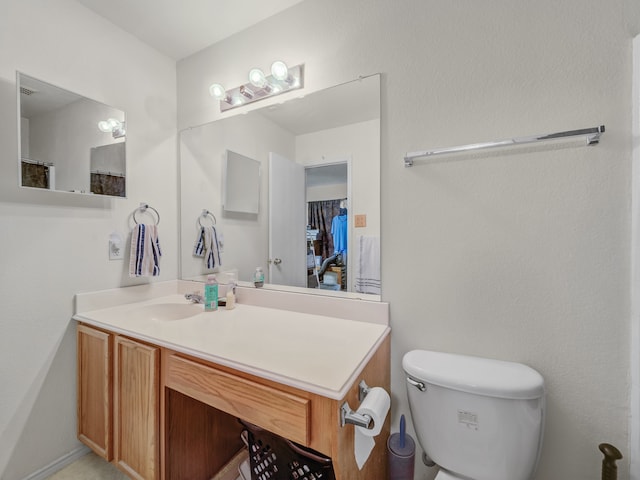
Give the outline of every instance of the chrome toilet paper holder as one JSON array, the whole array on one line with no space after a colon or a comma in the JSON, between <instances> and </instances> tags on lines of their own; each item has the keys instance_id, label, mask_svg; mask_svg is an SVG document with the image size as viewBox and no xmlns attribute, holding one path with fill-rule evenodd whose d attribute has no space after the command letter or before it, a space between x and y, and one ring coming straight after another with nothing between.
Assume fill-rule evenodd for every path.
<instances>
[{"instance_id":1,"label":"chrome toilet paper holder","mask_svg":"<svg viewBox=\"0 0 640 480\"><path fill-rule=\"evenodd\" d=\"M340 411L340 417L341 427L343 427L347 424L352 424L356 426L371 429L374 427L374 423L370 415L357 413L356 411L352 410L347 401L342 404ZM369 392L370 388L363 380L359 384L359 401L362 402Z\"/></svg>"}]
</instances>

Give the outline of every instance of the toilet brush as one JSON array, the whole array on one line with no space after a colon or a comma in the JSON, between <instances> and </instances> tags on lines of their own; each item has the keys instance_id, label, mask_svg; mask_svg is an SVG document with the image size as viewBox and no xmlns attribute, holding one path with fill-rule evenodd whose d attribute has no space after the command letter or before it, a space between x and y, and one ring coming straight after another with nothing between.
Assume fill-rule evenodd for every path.
<instances>
[{"instance_id":1,"label":"toilet brush","mask_svg":"<svg viewBox=\"0 0 640 480\"><path fill-rule=\"evenodd\" d=\"M412 437L406 433L406 423L404 415L401 415L400 422L400 432L392 434L387 441L387 445L389 457L389 476L390 480L413 480L414 474L415 443Z\"/></svg>"}]
</instances>

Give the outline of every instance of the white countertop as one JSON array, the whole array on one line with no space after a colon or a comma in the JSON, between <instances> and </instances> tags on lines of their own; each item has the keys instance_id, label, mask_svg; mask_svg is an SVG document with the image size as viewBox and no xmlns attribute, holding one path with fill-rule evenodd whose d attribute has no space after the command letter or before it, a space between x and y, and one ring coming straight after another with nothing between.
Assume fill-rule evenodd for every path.
<instances>
[{"instance_id":1,"label":"white countertop","mask_svg":"<svg viewBox=\"0 0 640 480\"><path fill-rule=\"evenodd\" d=\"M163 320L135 315L135 310L148 305L167 303L188 303L182 294L172 294L143 301L94 310L77 312L73 319L138 339L278 382L338 400L344 397L348 389L390 331L388 325L239 303L233 311L220 307L216 312L205 312L202 305L196 305L204 311L193 316L176 320Z\"/></svg>"}]
</instances>

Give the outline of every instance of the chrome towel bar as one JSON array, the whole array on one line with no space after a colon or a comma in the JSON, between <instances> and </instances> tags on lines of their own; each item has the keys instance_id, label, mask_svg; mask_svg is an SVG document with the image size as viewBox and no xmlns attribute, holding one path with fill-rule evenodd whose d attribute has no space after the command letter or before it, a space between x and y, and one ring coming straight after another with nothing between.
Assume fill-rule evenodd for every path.
<instances>
[{"instance_id":1,"label":"chrome towel bar","mask_svg":"<svg viewBox=\"0 0 640 480\"><path fill-rule=\"evenodd\" d=\"M549 134L520 137L503 140L479 143L421 151L411 152L407 153L404 157L404 167L412 167L415 159L425 157L431 157L441 155L472 151L476 150L518 145L534 143L543 141L556 140L569 137L584 136L586 140L586 144L590 146L598 144L601 134L605 132L605 125L597 127L567 131Z\"/></svg>"}]
</instances>

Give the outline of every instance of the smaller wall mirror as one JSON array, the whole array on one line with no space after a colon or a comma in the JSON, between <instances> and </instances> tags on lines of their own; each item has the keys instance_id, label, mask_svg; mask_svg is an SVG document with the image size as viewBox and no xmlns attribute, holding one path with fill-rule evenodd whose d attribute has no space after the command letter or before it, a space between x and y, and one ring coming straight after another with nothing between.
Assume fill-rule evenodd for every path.
<instances>
[{"instance_id":1,"label":"smaller wall mirror","mask_svg":"<svg viewBox=\"0 0 640 480\"><path fill-rule=\"evenodd\" d=\"M255 214L259 214L260 186L261 181L260 176L260 162L227 149L224 163L223 186L223 200L222 198L223 209L227 212L231 212Z\"/></svg>"},{"instance_id":2,"label":"smaller wall mirror","mask_svg":"<svg viewBox=\"0 0 640 480\"><path fill-rule=\"evenodd\" d=\"M19 149L19 186L24 187L77 193L126 197L126 131L125 112L18 72L17 77Z\"/></svg>"}]
</instances>

